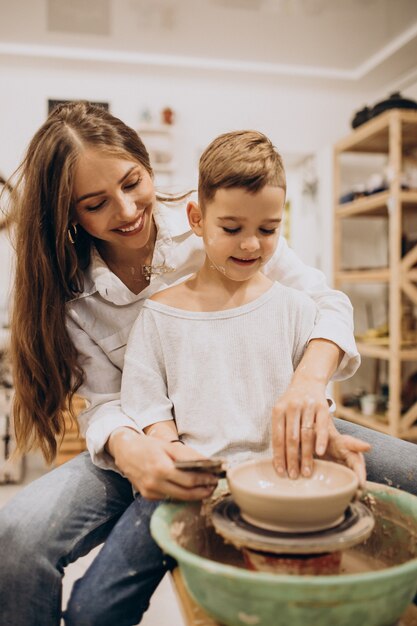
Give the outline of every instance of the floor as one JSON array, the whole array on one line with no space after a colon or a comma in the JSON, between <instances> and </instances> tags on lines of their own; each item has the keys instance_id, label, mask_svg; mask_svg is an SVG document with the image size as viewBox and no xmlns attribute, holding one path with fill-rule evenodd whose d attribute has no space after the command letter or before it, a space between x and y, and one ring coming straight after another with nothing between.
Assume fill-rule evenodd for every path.
<instances>
[{"instance_id":1,"label":"floor","mask_svg":"<svg viewBox=\"0 0 417 626\"><path fill-rule=\"evenodd\" d=\"M141 626L184 626L184 621L181 614L172 584L170 576L166 575L153 597L151 604L141 623ZM65 607L74 581L81 577L99 549L99 548L67 567L63 583L63 603ZM28 484L44 473L46 469L41 459L38 455L28 455L27 460L27 467L24 484ZM0 485L0 508L19 490L23 485Z\"/></svg>"}]
</instances>

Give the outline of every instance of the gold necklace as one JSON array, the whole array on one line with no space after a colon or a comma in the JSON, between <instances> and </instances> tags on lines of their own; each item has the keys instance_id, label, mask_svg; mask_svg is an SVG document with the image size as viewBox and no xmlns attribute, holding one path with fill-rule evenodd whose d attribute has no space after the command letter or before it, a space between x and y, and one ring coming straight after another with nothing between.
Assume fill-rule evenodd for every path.
<instances>
[{"instance_id":1,"label":"gold necklace","mask_svg":"<svg viewBox=\"0 0 417 626\"><path fill-rule=\"evenodd\" d=\"M157 265L147 265L149 264L142 265L142 273L145 278L149 282L152 276L157 276L174 271L176 268L166 265L164 261L164 263Z\"/></svg>"},{"instance_id":2,"label":"gold necklace","mask_svg":"<svg viewBox=\"0 0 417 626\"><path fill-rule=\"evenodd\" d=\"M152 263L144 263L129 267L121 266L108 258L106 262L110 270L122 280L125 284L134 285L137 287L142 283L148 285L152 276L159 276L166 273L174 271L176 268L168 265L164 262L157 265L152 265ZM145 248L146 253L145 260L150 257L151 262L154 253L156 238L156 226L153 221L153 231L150 243L149 242Z\"/></svg>"}]
</instances>

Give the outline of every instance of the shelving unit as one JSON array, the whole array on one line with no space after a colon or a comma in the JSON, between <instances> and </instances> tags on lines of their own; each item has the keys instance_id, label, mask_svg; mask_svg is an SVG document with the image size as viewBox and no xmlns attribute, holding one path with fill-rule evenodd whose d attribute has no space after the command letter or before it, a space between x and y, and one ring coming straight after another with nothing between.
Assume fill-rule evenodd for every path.
<instances>
[{"instance_id":1,"label":"shelving unit","mask_svg":"<svg viewBox=\"0 0 417 626\"><path fill-rule=\"evenodd\" d=\"M73 422L68 414L65 419L66 425L66 431L62 441L59 442L57 455L55 461L55 465L59 466L73 458L86 449L85 440L80 435L77 424ZM74 411L77 416L85 406L85 401L81 397L77 396L74 399Z\"/></svg>"},{"instance_id":2,"label":"shelving unit","mask_svg":"<svg viewBox=\"0 0 417 626\"><path fill-rule=\"evenodd\" d=\"M411 306L417 307L417 244L404 253L403 246L405 215L417 214L417 190L402 189L401 180L404 157L417 156L417 111L393 109L386 112L364 124L336 144L334 150L335 195L334 202L334 286L348 293L353 285L377 284L386 285L388 296L388 319L389 335L382 343L376 340L358 341L358 348L361 355L370 359L385 361L388 366L388 379L389 399L386 411L365 416L359 409L343 405L343 383L336 383L334 390L338 416L392 435L413 440L417 440L417 402L406 410L402 409L401 393L404 382L402 372L405 363L415 363L417 368L417 342L404 341L402 326L403 300L407 299ZM387 222L388 242L388 266L379 268L347 269L342 265L342 250L343 224L350 219L375 218L384 218ZM387 155L389 179L388 189L374 194L358 198L348 203L340 204L342 181L342 158L349 153L359 153L371 155Z\"/></svg>"},{"instance_id":3,"label":"shelving unit","mask_svg":"<svg viewBox=\"0 0 417 626\"><path fill-rule=\"evenodd\" d=\"M172 183L172 178L175 172L174 151L174 130L172 125L166 124L143 124L136 130L143 141L149 153L152 167L153 168L157 184L168 185Z\"/></svg>"}]
</instances>

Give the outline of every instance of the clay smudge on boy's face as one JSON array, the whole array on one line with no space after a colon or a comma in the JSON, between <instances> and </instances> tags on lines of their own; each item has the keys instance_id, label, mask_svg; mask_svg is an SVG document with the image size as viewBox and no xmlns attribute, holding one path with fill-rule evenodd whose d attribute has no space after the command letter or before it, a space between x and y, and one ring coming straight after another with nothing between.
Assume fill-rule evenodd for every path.
<instances>
[{"instance_id":1,"label":"clay smudge on boy's face","mask_svg":"<svg viewBox=\"0 0 417 626\"><path fill-rule=\"evenodd\" d=\"M226 275L226 270L224 266L220 266L216 265L211 261L210 262L210 269L216 270L225 275Z\"/></svg>"},{"instance_id":2,"label":"clay smudge on boy's face","mask_svg":"<svg viewBox=\"0 0 417 626\"><path fill-rule=\"evenodd\" d=\"M220 244L221 244L222 237L216 234L212 234L207 237L205 241L206 253L207 254L207 249L214 248ZM210 263L209 264L210 269L216 270L226 276L226 268L222 265L217 264L213 262L211 258L207 255Z\"/></svg>"}]
</instances>

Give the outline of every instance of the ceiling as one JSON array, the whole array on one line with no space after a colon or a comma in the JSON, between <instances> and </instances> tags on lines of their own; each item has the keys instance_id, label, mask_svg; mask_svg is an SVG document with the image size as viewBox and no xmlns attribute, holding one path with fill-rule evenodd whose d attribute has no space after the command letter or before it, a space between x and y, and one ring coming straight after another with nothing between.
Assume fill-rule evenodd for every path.
<instances>
[{"instance_id":1,"label":"ceiling","mask_svg":"<svg viewBox=\"0 0 417 626\"><path fill-rule=\"evenodd\" d=\"M70 0L0 0L0 55L9 54L89 59L98 61L187 67L243 72L354 84L367 84L375 87L400 79L404 82L417 79L417 0Z\"/></svg>"}]
</instances>

